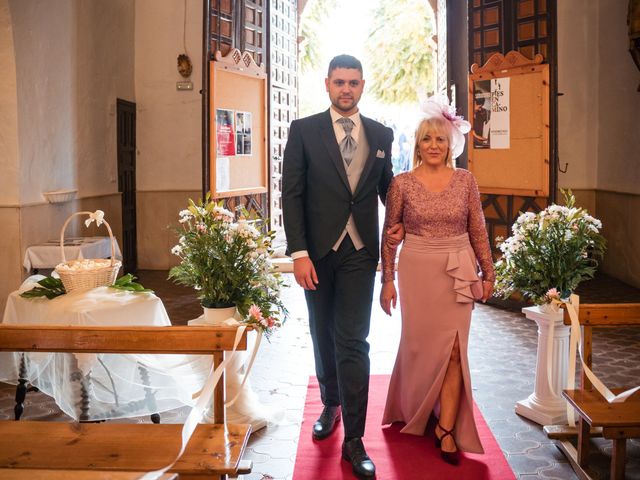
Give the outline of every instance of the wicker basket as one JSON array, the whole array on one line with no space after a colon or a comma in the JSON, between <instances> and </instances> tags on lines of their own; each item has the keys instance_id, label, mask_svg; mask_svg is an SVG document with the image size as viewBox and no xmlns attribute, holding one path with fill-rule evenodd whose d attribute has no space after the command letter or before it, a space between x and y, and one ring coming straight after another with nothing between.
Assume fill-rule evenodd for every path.
<instances>
[{"instance_id":1,"label":"wicker basket","mask_svg":"<svg viewBox=\"0 0 640 480\"><path fill-rule=\"evenodd\" d=\"M111 259L87 259L66 261L64 250L64 234L67 226L73 217L79 215L90 215L94 212L82 211L84 212L77 212L68 217L62 228L60 236L60 243L62 262L55 267L55 271L59 276L64 286L67 293L89 290L101 286L110 286L115 282L119 270L121 266L121 262L115 259L115 240L110 226L105 219L103 221L109 233L111 244Z\"/></svg>"}]
</instances>

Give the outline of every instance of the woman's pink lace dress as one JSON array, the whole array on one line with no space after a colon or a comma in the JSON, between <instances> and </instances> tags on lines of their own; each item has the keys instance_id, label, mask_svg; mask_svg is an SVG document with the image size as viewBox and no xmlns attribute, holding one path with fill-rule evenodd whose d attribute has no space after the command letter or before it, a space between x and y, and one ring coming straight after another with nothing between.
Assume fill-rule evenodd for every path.
<instances>
[{"instance_id":1,"label":"woman's pink lace dress","mask_svg":"<svg viewBox=\"0 0 640 480\"><path fill-rule=\"evenodd\" d=\"M439 396L456 335L459 340L463 381L460 406L454 432L456 443L461 451L479 453L483 452L473 418L473 405L467 351L469 329L474 298L481 296L481 284L476 276L478 263L484 279L493 281L495 277L490 249L478 189L473 175L466 170L456 169L446 189L431 193L412 172L397 175L392 182L386 200L385 230L401 221L405 229L405 238L400 254L398 269L398 289L402 315L402 333L398 353L391 380L382 424L399 421L406 423L403 432L422 436L432 411L439 416ZM387 248L384 234L382 246L383 281L393 280L396 249Z\"/></svg>"}]
</instances>

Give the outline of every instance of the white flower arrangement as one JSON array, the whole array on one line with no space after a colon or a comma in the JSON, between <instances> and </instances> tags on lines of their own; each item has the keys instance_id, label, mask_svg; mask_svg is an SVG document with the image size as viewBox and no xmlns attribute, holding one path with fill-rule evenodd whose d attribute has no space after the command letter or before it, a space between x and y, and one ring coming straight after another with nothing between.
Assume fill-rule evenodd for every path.
<instances>
[{"instance_id":1,"label":"white flower arrangement","mask_svg":"<svg viewBox=\"0 0 640 480\"><path fill-rule=\"evenodd\" d=\"M170 251L181 259L180 265L172 268L169 275L175 282L195 289L203 306L210 308L235 306L245 322L255 325L268 334L283 323L287 313L279 295L283 281L272 265L270 260L273 232L261 233L262 220L249 220L246 210L240 209L238 221L234 221L234 215L219 203L212 202L209 195L197 204L190 200L188 208L179 212L178 243Z\"/></svg>"},{"instance_id":2,"label":"white flower arrangement","mask_svg":"<svg viewBox=\"0 0 640 480\"><path fill-rule=\"evenodd\" d=\"M496 263L496 293L506 298L517 291L537 304L549 303L552 299L567 298L575 289L581 281L593 277L598 264L598 259L604 254L606 242L599 232L603 224L581 208L575 207L575 199L571 192L563 192L566 205L551 205L539 213L526 212L521 214L512 227L512 235L498 244L503 256Z\"/></svg>"}]
</instances>

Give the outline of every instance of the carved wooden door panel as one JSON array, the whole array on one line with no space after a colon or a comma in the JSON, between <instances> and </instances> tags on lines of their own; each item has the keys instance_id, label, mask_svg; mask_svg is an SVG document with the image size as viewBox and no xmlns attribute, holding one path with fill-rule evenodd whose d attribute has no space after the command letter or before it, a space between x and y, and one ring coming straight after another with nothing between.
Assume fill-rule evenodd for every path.
<instances>
[{"instance_id":1,"label":"carved wooden door panel","mask_svg":"<svg viewBox=\"0 0 640 480\"><path fill-rule=\"evenodd\" d=\"M271 228L276 230L278 236L283 236L282 209L281 195L282 159L288 135L288 131L291 121L297 118L298 103L297 98L297 0L271 0L270 21L270 114L271 136L270 140L271 162L271 183L270 187L271 203Z\"/></svg>"}]
</instances>

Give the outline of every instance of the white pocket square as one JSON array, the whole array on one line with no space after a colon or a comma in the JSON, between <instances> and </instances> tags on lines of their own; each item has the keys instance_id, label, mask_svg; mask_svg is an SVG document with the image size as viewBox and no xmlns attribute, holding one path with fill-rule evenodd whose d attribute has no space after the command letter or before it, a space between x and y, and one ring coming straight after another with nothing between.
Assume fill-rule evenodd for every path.
<instances>
[{"instance_id":1,"label":"white pocket square","mask_svg":"<svg viewBox=\"0 0 640 480\"><path fill-rule=\"evenodd\" d=\"M385 152L381 150L377 150L376 157L377 158L385 158Z\"/></svg>"}]
</instances>

